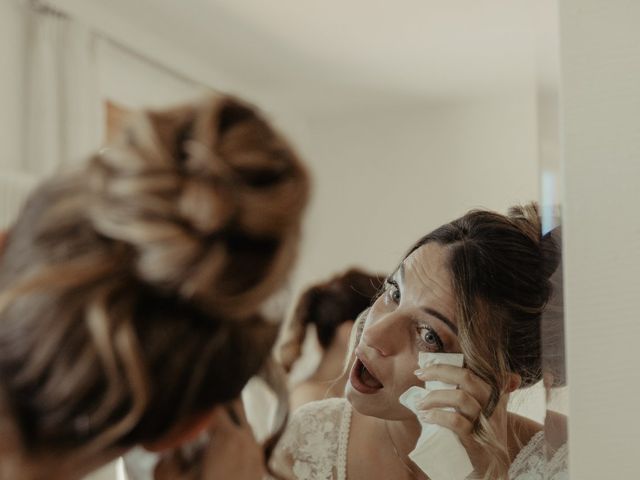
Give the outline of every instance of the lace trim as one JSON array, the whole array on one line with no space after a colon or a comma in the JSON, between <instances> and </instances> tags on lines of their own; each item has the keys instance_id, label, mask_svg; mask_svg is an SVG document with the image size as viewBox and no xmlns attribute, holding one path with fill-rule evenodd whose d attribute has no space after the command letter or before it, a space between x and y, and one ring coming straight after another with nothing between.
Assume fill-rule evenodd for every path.
<instances>
[{"instance_id":1,"label":"lace trim","mask_svg":"<svg viewBox=\"0 0 640 480\"><path fill-rule=\"evenodd\" d=\"M568 479L568 445L569 444L565 443L555 452L548 465L548 470L555 476L551 477L555 480Z\"/></svg>"},{"instance_id":2,"label":"lace trim","mask_svg":"<svg viewBox=\"0 0 640 480\"><path fill-rule=\"evenodd\" d=\"M544 441L544 431L542 430L535 434L527 444L520 451L512 463L509 470L510 474L510 477L515 474L519 474L526 470L526 468L532 457L537 451L541 450L542 444Z\"/></svg>"},{"instance_id":3,"label":"lace trim","mask_svg":"<svg viewBox=\"0 0 640 480\"><path fill-rule=\"evenodd\" d=\"M348 446L352 413L352 409L349 403L345 402L338 440L338 447L337 470L338 480L347 480L347 458Z\"/></svg>"},{"instance_id":4,"label":"lace trim","mask_svg":"<svg viewBox=\"0 0 640 480\"><path fill-rule=\"evenodd\" d=\"M509 477L514 480L568 480L568 470L567 463L568 447L566 443L559 448L548 461L545 453L544 432L542 431L537 433L523 449L519 453L509 469Z\"/></svg>"}]
</instances>

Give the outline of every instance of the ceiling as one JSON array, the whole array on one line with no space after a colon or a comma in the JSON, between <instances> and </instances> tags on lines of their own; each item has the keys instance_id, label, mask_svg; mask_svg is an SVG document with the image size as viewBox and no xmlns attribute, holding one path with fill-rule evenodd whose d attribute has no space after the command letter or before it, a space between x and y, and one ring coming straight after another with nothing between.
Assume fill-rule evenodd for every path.
<instances>
[{"instance_id":1,"label":"ceiling","mask_svg":"<svg viewBox=\"0 0 640 480\"><path fill-rule=\"evenodd\" d=\"M554 0L327 0L314 2L299 0L129 0L51 0L63 9L86 20L109 36L203 83L255 97L267 97L309 108L329 108L403 102L430 101L480 95L533 84L536 67L536 35L552 36L555 19L548 8Z\"/></svg>"}]
</instances>

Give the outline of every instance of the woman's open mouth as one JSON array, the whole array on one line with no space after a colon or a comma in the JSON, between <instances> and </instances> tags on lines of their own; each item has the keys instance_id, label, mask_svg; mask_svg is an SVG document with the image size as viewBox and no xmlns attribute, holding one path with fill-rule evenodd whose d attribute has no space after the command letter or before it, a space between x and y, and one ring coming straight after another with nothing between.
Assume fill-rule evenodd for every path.
<instances>
[{"instance_id":1,"label":"woman's open mouth","mask_svg":"<svg viewBox=\"0 0 640 480\"><path fill-rule=\"evenodd\" d=\"M350 383L358 392L365 394L371 394L376 392L383 388L384 388L383 384L369 371L364 363L357 357L350 374Z\"/></svg>"}]
</instances>

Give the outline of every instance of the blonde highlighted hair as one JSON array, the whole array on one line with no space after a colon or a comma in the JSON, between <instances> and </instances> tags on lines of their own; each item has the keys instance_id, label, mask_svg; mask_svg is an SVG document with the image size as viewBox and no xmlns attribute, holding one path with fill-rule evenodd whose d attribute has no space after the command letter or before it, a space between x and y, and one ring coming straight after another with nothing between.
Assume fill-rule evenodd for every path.
<instances>
[{"instance_id":1,"label":"blonde highlighted hair","mask_svg":"<svg viewBox=\"0 0 640 480\"><path fill-rule=\"evenodd\" d=\"M112 143L89 159L80 170L45 181L30 197L8 237L0 265L0 385L28 452L78 450L90 454L112 447L125 447L159 438L178 423L237 396L247 380L263 367L276 336L276 328L259 314L262 303L280 287L294 260L310 184L307 173L289 145L253 107L233 98L220 96L172 109L137 113Z\"/></svg>"}]
</instances>

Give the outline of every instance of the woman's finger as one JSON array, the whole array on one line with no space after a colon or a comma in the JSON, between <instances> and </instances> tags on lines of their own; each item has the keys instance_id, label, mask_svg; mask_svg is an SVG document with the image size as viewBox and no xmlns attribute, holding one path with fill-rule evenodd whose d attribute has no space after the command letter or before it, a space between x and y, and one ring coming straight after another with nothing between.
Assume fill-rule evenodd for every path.
<instances>
[{"instance_id":1,"label":"woman's finger","mask_svg":"<svg viewBox=\"0 0 640 480\"><path fill-rule=\"evenodd\" d=\"M473 430L473 423L458 412L452 412L436 409L423 411L418 414L419 419L427 423L439 425L452 431L460 437L465 437L471 434Z\"/></svg>"},{"instance_id":2,"label":"woman's finger","mask_svg":"<svg viewBox=\"0 0 640 480\"><path fill-rule=\"evenodd\" d=\"M491 388L481 379L467 368L453 366L449 365L439 364L425 367L416 371L416 376L423 381L439 381L454 385L458 385L459 388L467 392L475 398L481 406L485 406L488 402L491 395Z\"/></svg>"},{"instance_id":3,"label":"woman's finger","mask_svg":"<svg viewBox=\"0 0 640 480\"><path fill-rule=\"evenodd\" d=\"M423 411L438 408L454 408L467 419L473 423L479 418L482 408L479 402L475 398L465 391L460 389L454 390L437 390L429 392L422 400L417 403L417 407Z\"/></svg>"}]
</instances>

